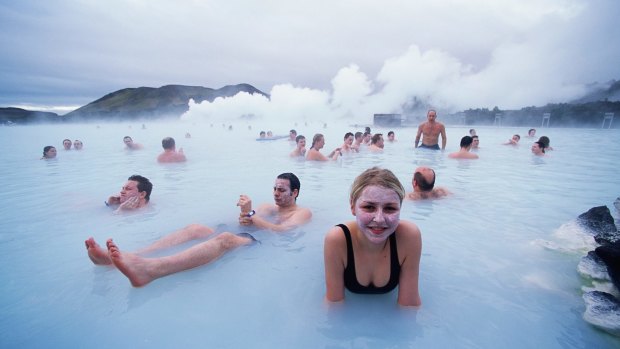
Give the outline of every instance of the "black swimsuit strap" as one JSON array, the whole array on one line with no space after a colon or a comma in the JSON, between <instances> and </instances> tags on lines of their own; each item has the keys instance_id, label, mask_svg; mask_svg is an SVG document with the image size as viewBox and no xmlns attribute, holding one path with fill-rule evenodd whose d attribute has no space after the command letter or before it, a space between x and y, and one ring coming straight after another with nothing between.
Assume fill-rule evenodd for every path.
<instances>
[{"instance_id":1,"label":"black swimsuit strap","mask_svg":"<svg viewBox=\"0 0 620 349\"><path fill-rule=\"evenodd\" d=\"M361 285L357 280L351 233L346 225L342 224L336 225L342 229L346 239L347 247L347 265L344 272L345 287L350 291L356 293L377 294L382 293L386 293L394 289L398 285L400 274L400 266L398 257L395 233L389 236L390 244L390 277L387 284L378 288L372 284L365 286Z\"/></svg>"}]
</instances>

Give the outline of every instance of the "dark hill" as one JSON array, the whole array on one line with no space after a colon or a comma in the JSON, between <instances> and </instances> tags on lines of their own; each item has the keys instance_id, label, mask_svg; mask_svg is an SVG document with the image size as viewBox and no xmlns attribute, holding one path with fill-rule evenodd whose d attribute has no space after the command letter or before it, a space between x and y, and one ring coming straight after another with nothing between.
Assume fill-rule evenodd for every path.
<instances>
[{"instance_id":1,"label":"dark hill","mask_svg":"<svg viewBox=\"0 0 620 349\"><path fill-rule=\"evenodd\" d=\"M142 118L150 119L167 117L178 118L189 109L188 103L191 98L198 103L205 101L211 102L219 97L231 97L240 92L246 92L252 94L258 93L268 97L268 95L248 84L228 85L216 90L209 88L197 86L168 85L157 88L148 87L128 88L116 91L63 116L66 121L80 121L96 119L117 120L126 120Z\"/></svg>"},{"instance_id":2,"label":"dark hill","mask_svg":"<svg viewBox=\"0 0 620 349\"><path fill-rule=\"evenodd\" d=\"M31 111L19 108L10 107L6 108L0 108L0 124L13 124L11 123L21 124L35 122L51 122L58 121L59 117L58 114L50 112L35 111Z\"/></svg>"}]
</instances>

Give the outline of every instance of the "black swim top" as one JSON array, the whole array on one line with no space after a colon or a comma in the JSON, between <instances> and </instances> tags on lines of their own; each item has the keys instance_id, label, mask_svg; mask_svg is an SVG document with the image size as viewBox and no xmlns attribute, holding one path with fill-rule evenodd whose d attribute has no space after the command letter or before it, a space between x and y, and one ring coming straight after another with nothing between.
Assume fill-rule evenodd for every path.
<instances>
[{"instance_id":1,"label":"black swim top","mask_svg":"<svg viewBox=\"0 0 620 349\"><path fill-rule=\"evenodd\" d=\"M401 267L400 267L397 249L395 233L389 236L390 246L390 277L386 285L379 287L374 286L372 282L367 286L362 285L357 281L355 266L355 262L352 243L351 234L347 226L343 224L338 225L342 229L346 238L347 246L347 265L344 271L344 284L347 289L353 293L366 294L382 294L390 292L398 285Z\"/></svg>"}]
</instances>

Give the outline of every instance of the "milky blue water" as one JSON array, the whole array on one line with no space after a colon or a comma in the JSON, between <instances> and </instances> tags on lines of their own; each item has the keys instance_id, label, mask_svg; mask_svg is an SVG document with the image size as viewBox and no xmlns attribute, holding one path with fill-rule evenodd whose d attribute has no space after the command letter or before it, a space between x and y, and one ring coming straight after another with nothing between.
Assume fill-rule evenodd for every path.
<instances>
[{"instance_id":1,"label":"milky blue water","mask_svg":"<svg viewBox=\"0 0 620 349\"><path fill-rule=\"evenodd\" d=\"M611 205L620 192L617 167L620 156L620 130L580 129L539 129L537 135L548 135L555 150L543 159L530 155L531 139L523 138L518 148L500 145L515 133L526 134L527 128L477 128L481 141L480 160L460 161L447 158L446 153L413 150L414 129L396 129L397 143L387 143L383 154L363 153L331 163L313 163L288 159L292 146L287 140L255 142L260 128L284 135L293 127L310 139L316 131L326 134L325 154L341 144L345 132L359 130L348 125L310 123L267 125L237 123L231 131L221 124L182 122L175 123L119 124L0 127L0 144L2 151L0 233L0 348L82 347L93 348L128 347L297 348L619 348L620 340L584 322L583 288L593 284L577 272L577 264L587 249L572 236L559 238L563 226L593 206ZM329 307L324 303L323 234L335 224L352 219L348 204L350 182L363 170L375 165L392 169L410 191L412 172L419 165L430 165L437 171L437 185L448 188L454 195L440 200L404 203L400 217L418 223L424 237L419 286L424 305L418 310L398 308L395 293L379 296L347 295L344 304ZM279 234L257 231L254 235L263 243L237 249L212 264L154 281L143 288L132 288L127 279L113 268L94 266L87 257L83 241L91 235L100 243L112 236L123 250L135 250L189 223L199 223L236 232L245 230L237 225L239 194L249 194L255 203L272 201L271 190L276 175L290 170L302 179L298 204L313 209L313 221L297 231ZM102 203L134 172L148 177L155 183L150 208L131 214L115 214ZM189 159L185 164L159 165L155 160L165 136L174 137ZM448 151L456 151L466 127L448 127ZM127 134L146 147L143 151L126 152L121 139ZM63 138L82 139L83 151L62 151ZM44 145L56 145L58 160L39 160Z\"/></svg>"}]
</instances>

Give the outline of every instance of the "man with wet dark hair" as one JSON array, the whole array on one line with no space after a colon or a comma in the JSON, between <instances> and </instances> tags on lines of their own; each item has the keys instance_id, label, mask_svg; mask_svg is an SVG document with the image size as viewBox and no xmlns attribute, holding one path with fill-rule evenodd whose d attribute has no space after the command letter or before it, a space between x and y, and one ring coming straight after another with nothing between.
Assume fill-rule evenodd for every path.
<instances>
[{"instance_id":1,"label":"man with wet dark hair","mask_svg":"<svg viewBox=\"0 0 620 349\"><path fill-rule=\"evenodd\" d=\"M471 150L475 151L479 149L479 136L475 135L473 136L472 137L472 145Z\"/></svg>"},{"instance_id":2,"label":"man with wet dark hair","mask_svg":"<svg viewBox=\"0 0 620 349\"><path fill-rule=\"evenodd\" d=\"M110 196L106 202L105 202L107 206L117 207L117 211L138 209L145 206L149 203L153 185L149 180L149 179L140 175L131 175L121 189L120 193Z\"/></svg>"},{"instance_id":3,"label":"man with wet dark hair","mask_svg":"<svg viewBox=\"0 0 620 349\"><path fill-rule=\"evenodd\" d=\"M478 155L470 152L473 142L473 137L468 136L464 136L461 140L460 145L460 150L456 152L451 153L447 156L450 158L457 159L478 159L479 157Z\"/></svg>"},{"instance_id":4,"label":"man with wet dark hair","mask_svg":"<svg viewBox=\"0 0 620 349\"><path fill-rule=\"evenodd\" d=\"M241 225L253 225L262 229L267 229L275 231L284 231L292 229L309 221L312 216L310 209L300 207L296 204L296 200L299 195L300 189L300 182L297 176L292 173L283 173L277 176L273 191L274 200L275 204L266 203L261 205L257 210L252 210L252 203L250 197L246 195L241 195L237 204L241 209L239 221Z\"/></svg>"},{"instance_id":5,"label":"man with wet dark hair","mask_svg":"<svg viewBox=\"0 0 620 349\"><path fill-rule=\"evenodd\" d=\"M395 135L394 131L389 131L387 135L389 143L390 142L394 142L396 141L395 136Z\"/></svg>"},{"instance_id":6,"label":"man with wet dark hair","mask_svg":"<svg viewBox=\"0 0 620 349\"><path fill-rule=\"evenodd\" d=\"M429 199L442 197L451 193L444 188L438 187L439 188L434 188L436 176L433 168L422 166L415 169L412 181L413 192L407 194L407 198L413 200Z\"/></svg>"},{"instance_id":7,"label":"man with wet dark hair","mask_svg":"<svg viewBox=\"0 0 620 349\"><path fill-rule=\"evenodd\" d=\"M296 140L296 148L290 153L290 157L304 157L306 153L306 147L305 149L306 144L306 140L305 136L301 135L297 135Z\"/></svg>"}]
</instances>

